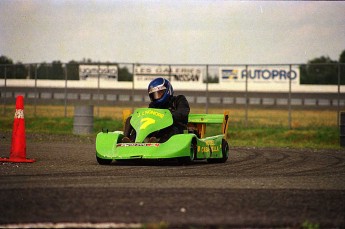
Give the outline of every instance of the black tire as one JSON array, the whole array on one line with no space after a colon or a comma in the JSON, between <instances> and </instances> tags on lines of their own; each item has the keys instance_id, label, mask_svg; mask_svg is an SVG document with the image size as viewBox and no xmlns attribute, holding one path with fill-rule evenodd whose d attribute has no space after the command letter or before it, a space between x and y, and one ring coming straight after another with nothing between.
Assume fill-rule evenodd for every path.
<instances>
[{"instance_id":1,"label":"black tire","mask_svg":"<svg viewBox=\"0 0 345 229\"><path fill-rule=\"evenodd\" d=\"M179 166L180 165L188 165L192 163L196 157L197 151L197 144L195 139L193 139L191 143L190 150L190 156L177 158Z\"/></svg>"},{"instance_id":2,"label":"black tire","mask_svg":"<svg viewBox=\"0 0 345 229\"><path fill-rule=\"evenodd\" d=\"M97 162L101 165L110 165L112 161L113 160L107 159L103 159L96 156Z\"/></svg>"},{"instance_id":3,"label":"black tire","mask_svg":"<svg viewBox=\"0 0 345 229\"><path fill-rule=\"evenodd\" d=\"M210 158L206 160L210 163L225 163L227 160L229 156L229 147L228 142L224 139L222 139L222 158Z\"/></svg>"}]
</instances>

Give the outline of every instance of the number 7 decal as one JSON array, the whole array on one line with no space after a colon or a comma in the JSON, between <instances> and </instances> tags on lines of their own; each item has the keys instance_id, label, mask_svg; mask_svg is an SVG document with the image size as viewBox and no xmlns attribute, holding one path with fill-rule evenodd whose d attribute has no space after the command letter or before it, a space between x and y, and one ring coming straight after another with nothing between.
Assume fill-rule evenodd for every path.
<instances>
[{"instance_id":1,"label":"number 7 decal","mask_svg":"<svg viewBox=\"0 0 345 229\"><path fill-rule=\"evenodd\" d=\"M155 123L155 120L151 118L144 118L141 120L142 126L141 124L140 129L144 129L148 126Z\"/></svg>"}]
</instances>

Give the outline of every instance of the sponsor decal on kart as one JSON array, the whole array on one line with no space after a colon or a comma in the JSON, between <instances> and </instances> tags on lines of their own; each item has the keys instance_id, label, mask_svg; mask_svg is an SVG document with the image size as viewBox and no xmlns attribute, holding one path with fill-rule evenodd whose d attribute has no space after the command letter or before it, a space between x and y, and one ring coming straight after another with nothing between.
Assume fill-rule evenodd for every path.
<instances>
[{"instance_id":1,"label":"sponsor decal on kart","mask_svg":"<svg viewBox=\"0 0 345 229\"><path fill-rule=\"evenodd\" d=\"M145 116L150 114L154 116L158 117L162 119L164 118L164 113L157 112L157 111L150 110L146 110L140 113L138 111L137 115L138 113L138 117L140 117Z\"/></svg>"},{"instance_id":2,"label":"sponsor decal on kart","mask_svg":"<svg viewBox=\"0 0 345 229\"><path fill-rule=\"evenodd\" d=\"M199 152L207 153L212 152L210 153L220 151L220 146L216 145L213 146L209 145L207 146L198 146L198 152Z\"/></svg>"},{"instance_id":3,"label":"sponsor decal on kart","mask_svg":"<svg viewBox=\"0 0 345 229\"><path fill-rule=\"evenodd\" d=\"M119 147L123 147L136 146L140 146L155 147L159 147L160 143L119 143L115 146Z\"/></svg>"}]
</instances>

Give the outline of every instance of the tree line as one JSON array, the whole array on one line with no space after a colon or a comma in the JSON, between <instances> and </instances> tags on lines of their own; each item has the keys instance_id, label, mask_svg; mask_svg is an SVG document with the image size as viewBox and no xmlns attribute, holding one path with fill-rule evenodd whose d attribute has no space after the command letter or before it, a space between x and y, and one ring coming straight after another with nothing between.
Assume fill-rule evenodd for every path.
<instances>
[{"instance_id":1,"label":"tree line","mask_svg":"<svg viewBox=\"0 0 345 229\"><path fill-rule=\"evenodd\" d=\"M29 64L15 63L9 58L5 56L0 56L0 78L15 79L38 79L69 80L79 80L79 64L94 64L89 58L87 63L74 61L70 61L66 65L59 61L54 61L51 63ZM129 71L127 67L120 68L117 64L118 68L118 81L131 81L133 76Z\"/></svg>"},{"instance_id":2,"label":"tree line","mask_svg":"<svg viewBox=\"0 0 345 229\"><path fill-rule=\"evenodd\" d=\"M0 78L13 79L36 79L79 80L79 64L98 64L90 59L85 59L81 62L71 61L65 64L59 61L54 61L51 63L29 64L15 63L8 56L0 56ZM338 60L333 60L328 57L322 56L308 61L307 64L302 64L299 66L300 72L300 84L336 85L339 84L345 85L345 49L340 55ZM116 65L118 70L118 81L133 81L133 75L126 66L122 67L118 64L110 64L112 65ZM207 80L210 83L218 83L220 78L216 75L212 76L209 76ZM339 71L340 73L340 83L339 80Z\"/></svg>"},{"instance_id":3,"label":"tree line","mask_svg":"<svg viewBox=\"0 0 345 229\"><path fill-rule=\"evenodd\" d=\"M340 55L338 61L333 60L328 57L322 56L311 60L305 65L300 65L300 84L309 84L332 85L336 85L339 83L342 85L345 85L345 49ZM338 83L339 76L340 72L340 81Z\"/></svg>"}]
</instances>

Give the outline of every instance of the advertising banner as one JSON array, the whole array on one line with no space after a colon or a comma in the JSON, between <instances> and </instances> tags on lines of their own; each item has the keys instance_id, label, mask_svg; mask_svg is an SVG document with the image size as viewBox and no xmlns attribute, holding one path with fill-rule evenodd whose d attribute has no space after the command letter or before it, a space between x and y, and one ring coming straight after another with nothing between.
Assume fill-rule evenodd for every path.
<instances>
[{"instance_id":1,"label":"advertising banner","mask_svg":"<svg viewBox=\"0 0 345 229\"><path fill-rule=\"evenodd\" d=\"M262 66L254 66L248 67L247 72L245 66L236 66L232 67L220 68L220 82L229 83L241 83L245 82L248 76L248 83L253 84L253 83L262 84L262 83L267 84L288 83L291 79L291 83L295 84L299 84L299 76L300 78L299 68L293 67L290 72L289 66L272 66L268 67Z\"/></svg>"},{"instance_id":2,"label":"advertising banner","mask_svg":"<svg viewBox=\"0 0 345 229\"><path fill-rule=\"evenodd\" d=\"M134 77L136 82L143 82L147 83L156 78L161 77L165 78L172 82L191 83L202 83L203 78L202 77L202 69L197 67L179 66L136 66L135 69L135 77Z\"/></svg>"},{"instance_id":3,"label":"advertising banner","mask_svg":"<svg viewBox=\"0 0 345 229\"><path fill-rule=\"evenodd\" d=\"M79 65L79 79L82 80L98 80L98 77L103 80L103 79L108 80L113 80L117 81L118 77L118 67L115 65Z\"/></svg>"}]
</instances>

